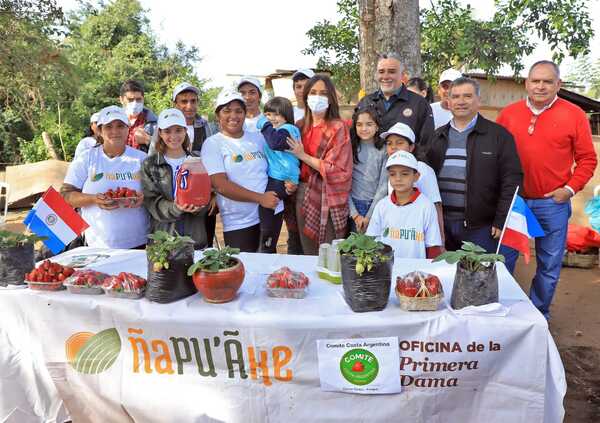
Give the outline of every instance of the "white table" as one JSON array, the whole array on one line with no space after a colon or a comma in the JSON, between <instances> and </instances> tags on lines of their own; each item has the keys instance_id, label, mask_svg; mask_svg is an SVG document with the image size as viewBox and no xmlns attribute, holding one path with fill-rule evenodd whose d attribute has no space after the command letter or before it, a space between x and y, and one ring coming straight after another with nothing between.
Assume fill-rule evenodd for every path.
<instances>
[{"instance_id":1,"label":"white table","mask_svg":"<svg viewBox=\"0 0 600 423\"><path fill-rule=\"evenodd\" d=\"M113 422L159 422L174 421L223 422L394 421L433 422L561 422L564 414L562 403L566 389L563 366L545 321L503 266L499 270L501 308L492 311L454 312L447 305L436 312L403 312L392 292L388 307L381 312L353 313L343 300L341 287L320 280L313 271L317 257L241 254L247 274L237 299L224 305L207 304L198 294L171 304L156 304L143 300L125 300L99 296L74 295L65 291L44 293L26 289L0 290L0 422L60 422L67 408L74 421ZM385 337L398 337L401 357L417 362L477 362L475 369L427 372L405 365L400 372L407 384L399 394L371 396L320 391L316 341L322 339ZM67 361L65 341L78 331L93 334L112 328L121 345L116 362L97 375L77 372ZM264 287L265 276L283 264L304 272L312 279L309 294L304 300L267 298ZM89 267L109 273L129 271L146 276L145 251L111 250L80 248L55 258L65 264L72 255L103 252L112 256ZM439 275L449 300L454 273L453 267L424 260L400 260L394 264L394 276L418 269ZM445 342L460 344L462 352L426 352ZM234 360L239 344L244 370L234 362L228 369L226 349ZM484 352L469 352L466 347L473 342L486 346ZM210 349L215 368L212 376L207 363L206 344ZM275 373L275 359L284 360L289 352L292 358ZM261 370L261 350L267 360L268 379ZM501 351L488 351L490 342L501 345ZM258 365L253 375L251 354ZM144 345L150 360L144 360Z\"/></svg>"}]
</instances>

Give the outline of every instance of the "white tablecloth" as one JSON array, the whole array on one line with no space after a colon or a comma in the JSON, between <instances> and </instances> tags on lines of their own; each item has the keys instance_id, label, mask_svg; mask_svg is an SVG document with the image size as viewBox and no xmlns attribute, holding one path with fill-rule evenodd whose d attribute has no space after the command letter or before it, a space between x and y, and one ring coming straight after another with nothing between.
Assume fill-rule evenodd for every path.
<instances>
[{"instance_id":1,"label":"white tablecloth","mask_svg":"<svg viewBox=\"0 0 600 423\"><path fill-rule=\"evenodd\" d=\"M246 277L236 301L225 304L207 304L198 294L168 305L99 296L74 295L67 292L36 292L25 289L0 290L0 422L61 422L67 408L74 421L127 422L201 421L206 422L406 421L421 422L561 422L564 414L562 402L567 388L562 363L545 321L503 266L499 268L500 307L456 313L446 305L436 312L403 312L392 292L388 307L381 312L353 313L343 300L342 287L319 280L314 271L316 256L240 254L246 268ZM400 394L370 396L320 391L316 340L325 339L367 338L398 336L401 357L406 357L400 372L405 383ZM114 327L121 345L117 360L102 372L90 375L76 371L66 358L66 340L79 331L89 336ZM264 286L267 274L284 265L304 272L312 279L308 296L303 300L267 298ZM101 253L111 256L89 266L112 274L125 270L146 276L145 251L110 251L82 247L55 258L65 264L73 255ZM395 261L393 278L413 270L423 270L439 275L449 300L454 274L453 266L408 259ZM443 371L412 364L465 362L464 369ZM459 345L461 352L435 352L443 343ZM482 352L467 350L472 343L484 345ZM488 350L496 343L500 351Z\"/></svg>"}]
</instances>

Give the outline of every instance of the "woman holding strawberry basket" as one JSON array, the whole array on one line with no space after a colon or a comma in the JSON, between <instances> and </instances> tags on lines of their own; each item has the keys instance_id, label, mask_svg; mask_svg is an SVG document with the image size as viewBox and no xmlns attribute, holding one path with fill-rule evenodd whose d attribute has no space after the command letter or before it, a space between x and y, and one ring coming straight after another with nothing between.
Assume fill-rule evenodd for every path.
<instances>
[{"instance_id":1,"label":"woman holding strawberry basket","mask_svg":"<svg viewBox=\"0 0 600 423\"><path fill-rule=\"evenodd\" d=\"M101 140L97 145L84 152L71 163L61 189L61 194L72 207L79 208L83 218L90 226L84 233L87 246L107 248L142 248L146 245L148 230L148 218L146 210L142 207L143 197L141 186L141 165L147 154L126 145L129 121L123 110L116 106L110 106L101 110L98 122Z\"/></svg>"}]
</instances>

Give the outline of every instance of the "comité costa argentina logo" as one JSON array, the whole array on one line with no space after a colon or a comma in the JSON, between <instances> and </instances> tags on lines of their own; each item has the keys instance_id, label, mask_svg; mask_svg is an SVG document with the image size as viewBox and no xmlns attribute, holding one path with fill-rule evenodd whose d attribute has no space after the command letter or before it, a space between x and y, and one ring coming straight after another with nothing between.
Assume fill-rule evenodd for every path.
<instances>
[{"instance_id":1,"label":"comit\u00e9 costa argentina logo","mask_svg":"<svg viewBox=\"0 0 600 423\"><path fill-rule=\"evenodd\" d=\"M367 350L363 349L352 349L344 354L340 361L340 370L344 378L349 382L355 385L361 386L366 385L374 381L378 374L379 368L378 361L374 354Z\"/></svg>"},{"instance_id":2,"label":"comit\u00e9 costa argentina logo","mask_svg":"<svg viewBox=\"0 0 600 423\"><path fill-rule=\"evenodd\" d=\"M65 343L66 358L70 365L77 371L84 374L97 374L108 370L115 362L121 350L121 341L118 333L115 328L110 328L102 331L96 334L89 332L78 332L69 337Z\"/></svg>"}]
</instances>

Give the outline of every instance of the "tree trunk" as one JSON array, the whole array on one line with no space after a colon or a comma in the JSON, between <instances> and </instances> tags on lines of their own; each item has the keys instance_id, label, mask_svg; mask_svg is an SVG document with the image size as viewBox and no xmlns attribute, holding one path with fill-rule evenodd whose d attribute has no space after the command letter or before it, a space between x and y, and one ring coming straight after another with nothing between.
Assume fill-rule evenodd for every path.
<instances>
[{"instance_id":1,"label":"tree trunk","mask_svg":"<svg viewBox=\"0 0 600 423\"><path fill-rule=\"evenodd\" d=\"M45 145L47 151L51 159L59 160L58 154L57 154L55 149L54 148L51 138L48 133L45 131L43 132L42 133L42 138Z\"/></svg>"},{"instance_id":2,"label":"tree trunk","mask_svg":"<svg viewBox=\"0 0 600 423\"><path fill-rule=\"evenodd\" d=\"M421 74L420 36L419 19L419 0L358 0L359 8L360 75L362 89L367 93L375 91L378 87L376 76L377 57L382 54L395 53L400 57L408 75L416 76Z\"/></svg>"}]
</instances>

